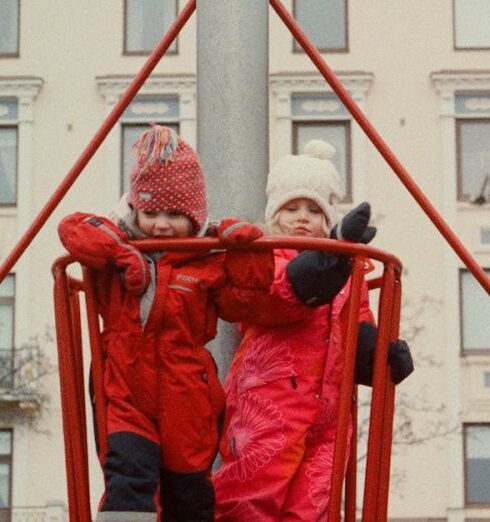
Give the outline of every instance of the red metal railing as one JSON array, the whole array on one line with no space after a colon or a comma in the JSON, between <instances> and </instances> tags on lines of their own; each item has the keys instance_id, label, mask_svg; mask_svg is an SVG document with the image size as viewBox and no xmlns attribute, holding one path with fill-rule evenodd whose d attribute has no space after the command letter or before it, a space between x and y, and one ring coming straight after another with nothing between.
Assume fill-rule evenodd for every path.
<instances>
[{"instance_id":1,"label":"red metal railing","mask_svg":"<svg viewBox=\"0 0 490 522\"><path fill-rule=\"evenodd\" d=\"M378 338L376 352L368 447L362 521L382 522L387 520L391 438L393 419L394 387L387 369L388 342L398 337L401 289L401 265L396 257L365 245L321 239L269 237L260 239L245 247L254 250L286 247L291 248L328 250L351 256L353 260L352 282L348 305L347 335L345 341L345 359L340 394L339 416L336 436L328 522L340 522L343 513L345 522L356 522L357 457L356 434L349 441L349 422L356 424L357 412L355 403L356 387L353 383L359 316L359 309L365 259L369 258L383 264L383 274L370 282L370 289L382 288L379 303ZM104 454L107 447L106 407L103 384L104 351L101 336L94 272L84 267L82 280L73 279L65 270L74 260L69 256L62 256L53 265L56 325L61 389L70 521L87 522L91 521L87 445L87 428L83 384L84 380L83 351L81 343L79 293L84 291L91 353L91 367L96 403L96 421L100 454ZM217 239L194 239L153 240L133 243L143 251L156 250L192 250L199 251L223 248ZM347 474L344 473L345 456L351 447ZM342 510L342 493L345 487L345 506Z\"/></svg>"},{"instance_id":2,"label":"red metal railing","mask_svg":"<svg viewBox=\"0 0 490 522\"><path fill-rule=\"evenodd\" d=\"M301 46L330 86L341 100L368 137L425 213L486 291L490 295L490 279L482 268L452 230L408 173L338 79L292 16L279 0L269 0L270 4ZM103 141L176 37L196 8L196 0L189 0L167 32L163 37L103 123L77 161L30 226L0 266L0 284L32 241Z\"/></svg>"}]
</instances>

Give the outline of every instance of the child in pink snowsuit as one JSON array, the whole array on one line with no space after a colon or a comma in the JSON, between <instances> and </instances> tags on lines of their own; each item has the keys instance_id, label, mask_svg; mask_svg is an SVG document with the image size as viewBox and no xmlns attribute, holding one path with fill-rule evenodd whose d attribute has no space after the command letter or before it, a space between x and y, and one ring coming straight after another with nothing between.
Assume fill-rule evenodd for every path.
<instances>
[{"instance_id":1,"label":"child in pink snowsuit","mask_svg":"<svg viewBox=\"0 0 490 522\"><path fill-rule=\"evenodd\" d=\"M256 307L253 322L243 325L244 336L226 380L227 407L220 449L223 464L214 476L216 495L216 520L222 522L325 521L328 504L345 346L347 301L350 290L350 259L330 252L277 249L275 253L275 279L268 297ZM341 196L339 175L330 159L335 151L327 142L315 140L306 144L304 154L282 158L269 174L267 189L266 223L273 234L301 237L335 237L367 243L374 237L376 229L368 225L370 214L369 204L362 203L334 227L336 203ZM359 344L365 335L372 345L363 348L364 359L372 366L374 319L369 307L367 285L363 283L359 318L361 324ZM370 369L356 367L356 376L362 383ZM406 353L409 349L401 342L393 344L393 350ZM404 377L409 368L401 367Z\"/></svg>"}]
</instances>

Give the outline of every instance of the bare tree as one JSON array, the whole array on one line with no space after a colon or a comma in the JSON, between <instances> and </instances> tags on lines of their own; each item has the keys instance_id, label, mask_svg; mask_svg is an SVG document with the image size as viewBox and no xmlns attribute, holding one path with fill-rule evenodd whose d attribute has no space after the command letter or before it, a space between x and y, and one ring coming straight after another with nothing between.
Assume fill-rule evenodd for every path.
<instances>
[{"instance_id":1,"label":"bare tree","mask_svg":"<svg viewBox=\"0 0 490 522\"><path fill-rule=\"evenodd\" d=\"M47 327L42 335L35 335L27 342L11 350L0 351L0 421L3 425L20 424L26 424L33 425L49 402L49 397L44 388L44 377L53 372L54 368L45 352L45 346L53 341L51 329Z\"/></svg>"},{"instance_id":2,"label":"bare tree","mask_svg":"<svg viewBox=\"0 0 490 522\"><path fill-rule=\"evenodd\" d=\"M452 418L444 401L432 393L426 384L420 385L414 395L413 388L405 389L403 384L396 389L395 414L392 454L403 453L405 448L441 441L460 433L460 425L456 419ZM428 324L428 318L440 312L441 303L429 296L425 295L416 301L406 297L403 302L400 331L400 337L406 340L410 347L415 363L415 375L419 372L436 370L442 366L441 361L437 359L425 344L425 337ZM366 457L365 449L369 427L369 417L371 390L361 386L359 404L359 438L361 450L358 455L359 460L362 464ZM391 476L391 489L400 496L403 489L404 472L400 469L393 469Z\"/></svg>"}]
</instances>

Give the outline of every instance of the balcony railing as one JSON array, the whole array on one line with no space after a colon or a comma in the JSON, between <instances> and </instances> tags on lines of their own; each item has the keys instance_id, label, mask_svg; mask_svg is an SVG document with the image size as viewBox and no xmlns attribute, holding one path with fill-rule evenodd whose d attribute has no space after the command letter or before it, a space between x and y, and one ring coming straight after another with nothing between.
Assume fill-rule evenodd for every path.
<instances>
[{"instance_id":1,"label":"balcony railing","mask_svg":"<svg viewBox=\"0 0 490 522\"><path fill-rule=\"evenodd\" d=\"M42 507L22 507L0 508L0 522L65 522L68 520L66 507L63 505L58 503L58 504L49 505Z\"/></svg>"},{"instance_id":2,"label":"balcony railing","mask_svg":"<svg viewBox=\"0 0 490 522\"><path fill-rule=\"evenodd\" d=\"M40 348L38 344L33 343L31 344L25 344L18 348L14 349L8 349L0 348L0 401L9 402L35 400L39 393L39 379L45 373L44 368L44 361ZM0 522L4 521L0 517Z\"/></svg>"}]
</instances>

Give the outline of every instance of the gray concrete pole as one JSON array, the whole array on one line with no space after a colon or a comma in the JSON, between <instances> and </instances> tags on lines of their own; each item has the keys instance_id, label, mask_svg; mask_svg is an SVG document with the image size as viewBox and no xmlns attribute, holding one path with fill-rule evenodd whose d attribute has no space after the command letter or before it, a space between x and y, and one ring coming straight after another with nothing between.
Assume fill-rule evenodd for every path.
<instances>
[{"instance_id":1,"label":"gray concrete pole","mask_svg":"<svg viewBox=\"0 0 490 522\"><path fill-rule=\"evenodd\" d=\"M268 169L268 0L197 0L197 36L198 120L197 145L204 171L206 175L210 220L217 220L223 217L237 217L255 222L263 220L266 176ZM221 323L219 337L209 346L217 361L222 377L225 373L237 342L237 336L233 327Z\"/></svg>"}]
</instances>

